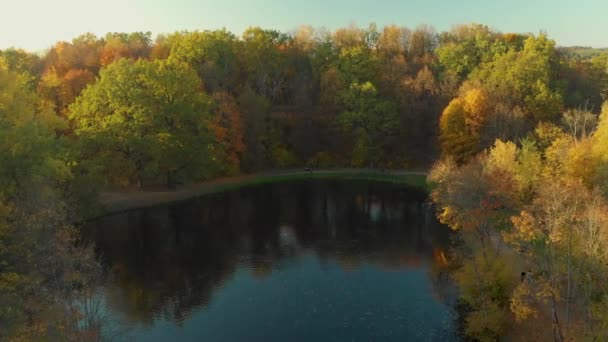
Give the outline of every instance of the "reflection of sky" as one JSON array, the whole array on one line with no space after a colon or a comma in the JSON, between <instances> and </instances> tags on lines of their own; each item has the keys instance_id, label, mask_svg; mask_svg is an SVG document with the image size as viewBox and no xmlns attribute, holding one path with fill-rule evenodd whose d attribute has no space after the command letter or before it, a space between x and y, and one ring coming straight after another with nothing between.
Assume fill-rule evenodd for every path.
<instances>
[{"instance_id":1,"label":"reflection of sky","mask_svg":"<svg viewBox=\"0 0 608 342\"><path fill-rule=\"evenodd\" d=\"M286 248L291 247L295 247L298 245L296 233L294 227L290 225L283 225L279 227L279 236L280 242L282 247Z\"/></svg>"},{"instance_id":2,"label":"reflection of sky","mask_svg":"<svg viewBox=\"0 0 608 342\"><path fill-rule=\"evenodd\" d=\"M380 211L382 210L381 206L379 202L372 202L370 206L370 218L371 222L377 222L380 220L382 212Z\"/></svg>"},{"instance_id":3,"label":"reflection of sky","mask_svg":"<svg viewBox=\"0 0 608 342\"><path fill-rule=\"evenodd\" d=\"M398 272L387 272L374 265L364 264L347 272L335 261L322 261L312 254L306 254L278 265L269 276L262 279L254 277L245 266L241 266L224 286L217 290L208 306L195 312L179 327L164 319L157 320L152 327L134 329L132 335L136 340L149 341L320 341L382 340L409 341L450 340L449 332L452 319L449 309L433 296L433 287L426 269L404 267Z\"/></svg>"}]
</instances>

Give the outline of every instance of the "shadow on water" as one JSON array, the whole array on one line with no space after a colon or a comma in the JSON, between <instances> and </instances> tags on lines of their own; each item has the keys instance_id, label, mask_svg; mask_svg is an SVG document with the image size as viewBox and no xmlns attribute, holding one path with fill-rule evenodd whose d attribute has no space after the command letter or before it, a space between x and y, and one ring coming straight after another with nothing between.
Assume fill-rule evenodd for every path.
<instances>
[{"instance_id":1,"label":"shadow on water","mask_svg":"<svg viewBox=\"0 0 608 342\"><path fill-rule=\"evenodd\" d=\"M247 187L172 205L139 210L101 218L88 224L84 230L85 235L95 242L105 264L109 280L103 294L110 314L130 327L135 340L212 340L227 341L250 340L453 340L453 310L454 290L445 273L446 252L449 242L449 230L435 220L432 210L425 204L426 194L418 190L389 184L363 181L311 180Z\"/></svg>"}]
</instances>

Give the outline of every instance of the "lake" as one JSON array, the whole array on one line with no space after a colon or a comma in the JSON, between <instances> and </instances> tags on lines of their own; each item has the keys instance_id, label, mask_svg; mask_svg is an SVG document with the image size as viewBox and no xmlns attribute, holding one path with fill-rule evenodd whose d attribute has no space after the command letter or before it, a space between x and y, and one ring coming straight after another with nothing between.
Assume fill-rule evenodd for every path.
<instances>
[{"instance_id":1,"label":"lake","mask_svg":"<svg viewBox=\"0 0 608 342\"><path fill-rule=\"evenodd\" d=\"M107 273L108 281L101 294L105 311L122 339L143 341L455 341L455 290L447 275L446 258L450 240L450 229L438 223L423 191L394 184L364 181L308 180L250 186L183 202L108 216L89 223L84 228L85 235L94 241Z\"/></svg>"}]
</instances>

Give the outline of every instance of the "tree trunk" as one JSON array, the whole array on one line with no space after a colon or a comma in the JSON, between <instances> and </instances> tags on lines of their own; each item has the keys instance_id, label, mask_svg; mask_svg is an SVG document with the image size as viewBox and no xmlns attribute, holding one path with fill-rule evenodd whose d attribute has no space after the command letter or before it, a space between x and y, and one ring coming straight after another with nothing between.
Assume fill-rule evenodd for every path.
<instances>
[{"instance_id":1,"label":"tree trunk","mask_svg":"<svg viewBox=\"0 0 608 342\"><path fill-rule=\"evenodd\" d=\"M591 302L592 288L592 284L588 274L587 279L586 299L585 320L585 330L587 333L593 329L592 322Z\"/></svg>"},{"instance_id":2,"label":"tree trunk","mask_svg":"<svg viewBox=\"0 0 608 342\"><path fill-rule=\"evenodd\" d=\"M477 262L473 256L472 261L475 275L477 279L477 283L479 291L482 297L482 302L481 309L485 317L486 316L487 318L487 313L485 296L485 292L482 290L484 285L482 279L480 275L480 272L478 268ZM486 262L487 264L487 259Z\"/></svg>"},{"instance_id":3,"label":"tree trunk","mask_svg":"<svg viewBox=\"0 0 608 342\"><path fill-rule=\"evenodd\" d=\"M566 330L568 330L570 322L570 309L571 293L572 273L571 269L572 241L572 227L569 230L569 240L568 253L567 270L568 274L567 279L567 287L566 310Z\"/></svg>"},{"instance_id":4,"label":"tree trunk","mask_svg":"<svg viewBox=\"0 0 608 342\"><path fill-rule=\"evenodd\" d=\"M552 310L553 328L554 341L557 342L561 342L564 340L563 335L559 321L558 316L555 298L554 295L551 295Z\"/></svg>"},{"instance_id":5,"label":"tree trunk","mask_svg":"<svg viewBox=\"0 0 608 342\"><path fill-rule=\"evenodd\" d=\"M140 160L136 160L135 163L135 170L137 178L137 185L139 190L142 190L142 175L141 177L143 167L142 163Z\"/></svg>"}]
</instances>

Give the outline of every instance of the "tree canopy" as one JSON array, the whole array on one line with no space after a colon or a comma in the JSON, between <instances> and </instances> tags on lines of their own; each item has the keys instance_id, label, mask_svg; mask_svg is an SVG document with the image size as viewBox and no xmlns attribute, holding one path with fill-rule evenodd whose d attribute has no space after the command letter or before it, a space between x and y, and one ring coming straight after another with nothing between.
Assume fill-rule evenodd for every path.
<instances>
[{"instance_id":1,"label":"tree canopy","mask_svg":"<svg viewBox=\"0 0 608 342\"><path fill-rule=\"evenodd\" d=\"M211 174L214 166L215 153L209 130L212 100L200 90L200 81L187 64L160 60L151 61L122 59L101 71L98 81L84 90L80 97L69 108L69 118L78 123L75 131L80 149L79 159L85 163L92 159L106 179L127 183L136 179L139 183L146 178L164 177L169 184L181 177L192 179L201 179Z\"/></svg>"}]
</instances>

